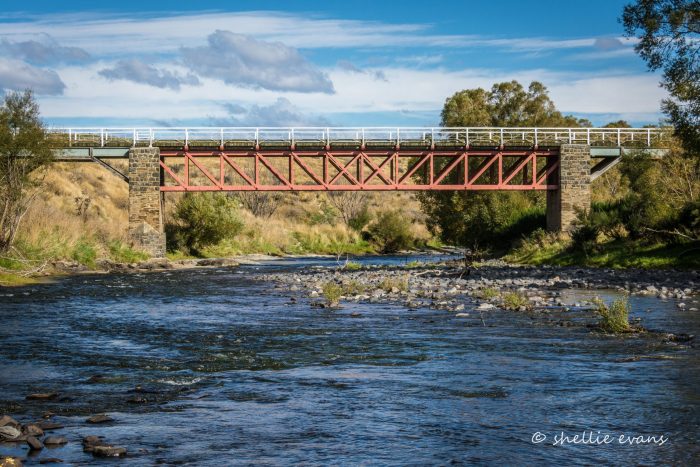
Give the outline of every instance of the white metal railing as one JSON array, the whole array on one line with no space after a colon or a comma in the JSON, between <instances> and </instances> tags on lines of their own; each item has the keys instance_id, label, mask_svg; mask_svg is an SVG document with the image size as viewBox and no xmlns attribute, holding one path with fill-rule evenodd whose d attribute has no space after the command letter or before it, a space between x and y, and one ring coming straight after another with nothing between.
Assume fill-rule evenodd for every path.
<instances>
[{"instance_id":1,"label":"white metal railing","mask_svg":"<svg viewBox=\"0 0 700 467\"><path fill-rule=\"evenodd\" d=\"M275 144L294 146L313 145L356 145L360 146L383 145L423 145L436 146L505 145L532 146L568 143L618 147L628 145L647 147L657 146L666 142L671 133L669 128L549 128L459 127L220 127L191 127L187 128L63 128L50 130L56 137L64 140L67 146L119 147L136 146L179 146L196 145L237 146Z\"/></svg>"}]
</instances>

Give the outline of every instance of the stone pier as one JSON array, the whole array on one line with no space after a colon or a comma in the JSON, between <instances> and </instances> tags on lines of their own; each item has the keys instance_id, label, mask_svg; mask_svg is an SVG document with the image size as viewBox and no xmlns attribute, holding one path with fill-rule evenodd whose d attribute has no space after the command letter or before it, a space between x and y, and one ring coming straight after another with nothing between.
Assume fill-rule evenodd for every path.
<instances>
[{"instance_id":1,"label":"stone pier","mask_svg":"<svg viewBox=\"0 0 700 467\"><path fill-rule=\"evenodd\" d=\"M145 148L132 148L129 152L129 223L128 228L129 242L133 248L143 251L156 258L164 257L166 247L163 220L163 201L160 189L160 148L143 147Z\"/></svg>"},{"instance_id":2,"label":"stone pier","mask_svg":"<svg viewBox=\"0 0 700 467\"><path fill-rule=\"evenodd\" d=\"M590 147L586 145L570 144L563 144L560 149L559 190L547 191L547 230L569 233L575 228L575 223L579 210L589 210L591 205L590 152Z\"/></svg>"}]
</instances>

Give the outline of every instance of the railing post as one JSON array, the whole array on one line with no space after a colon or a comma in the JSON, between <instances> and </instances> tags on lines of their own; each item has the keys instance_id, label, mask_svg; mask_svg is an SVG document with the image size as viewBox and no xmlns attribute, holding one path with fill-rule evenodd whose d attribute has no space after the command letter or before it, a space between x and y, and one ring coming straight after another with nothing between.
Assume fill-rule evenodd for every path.
<instances>
[{"instance_id":1,"label":"railing post","mask_svg":"<svg viewBox=\"0 0 700 467\"><path fill-rule=\"evenodd\" d=\"M136 128L133 128L132 131L132 147L136 147L137 136L137 132Z\"/></svg>"},{"instance_id":2,"label":"railing post","mask_svg":"<svg viewBox=\"0 0 700 467\"><path fill-rule=\"evenodd\" d=\"M586 129L587 137L587 145L591 146L590 145L590 128L588 128Z\"/></svg>"},{"instance_id":3,"label":"railing post","mask_svg":"<svg viewBox=\"0 0 700 467\"><path fill-rule=\"evenodd\" d=\"M295 142L295 137L294 128L291 128L289 133L290 139L291 147L294 148Z\"/></svg>"},{"instance_id":4,"label":"railing post","mask_svg":"<svg viewBox=\"0 0 700 467\"><path fill-rule=\"evenodd\" d=\"M361 136L362 134L361 147L364 148L365 146L365 129L363 128L361 128Z\"/></svg>"},{"instance_id":5,"label":"railing post","mask_svg":"<svg viewBox=\"0 0 700 467\"><path fill-rule=\"evenodd\" d=\"M149 147L153 147L154 137L154 133L152 128L149 128Z\"/></svg>"},{"instance_id":6,"label":"railing post","mask_svg":"<svg viewBox=\"0 0 700 467\"><path fill-rule=\"evenodd\" d=\"M72 146L72 129L69 128L68 130L69 142L69 147Z\"/></svg>"},{"instance_id":7,"label":"railing post","mask_svg":"<svg viewBox=\"0 0 700 467\"><path fill-rule=\"evenodd\" d=\"M504 142L503 132L503 128L500 128L500 145L503 146Z\"/></svg>"},{"instance_id":8,"label":"railing post","mask_svg":"<svg viewBox=\"0 0 700 467\"><path fill-rule=\"evenodd\" d=\"M569 137L569 144L573 144L572 133L572 129L570 128L568 129Z\"/></svg>"},{"instance_id":9,"label":"railing post","mask_svg":"<svg viewBox=\"0 0 700 467\"><path fill-rule=\"evenodd\" d=\"M647 130L647 147L651 147L651 130L649 127Z\"/></svg>"},{"instance_id":10,"label":"railing post","mask_svg":"<svg viewBox=\"0 0 700 467\"><path fill-rule=\"evenodd\" d=\"M104 147L104 129L101 129L100 132L100 146L103 147Z\"/></svg>"},{"instance_id":11,"label":"railing post","mask_svg":"<svg viewBox=\"0 0 700 467\"><path fill-rule=\"evenodd\" d=\"M220 142L222 149L224 146L224 132L223 128L220 128Z\"/></svg>"},{"instance_id":12,"label":"railing post","mask_svg":"<svg viewBox=\"0 0 700 467\"><path fill-rule=\"evenodd\" d=\"M617 130L617 143L618 147L621 147L621 130L619 127Z\"/></svg>"},{"instance_id":13,"label":"railing post","mask_svg":"<svg viewBox=\"0 0 700 467\"><path fill-rule=\"evenodd\" d=\"M469 147L470 142L469 141L469 128L466 128L465 133L465 146L468 147Z\"/></svg>"},{"instance_id":14,"label":"railing post","mask_svg":"<svg viewBox=\"0 0 700 467\"><path fill-rule=\"evenodd\" d=\"M255 131L255 144L256 148L258 147L259 143L259 128L256 128Z\"/></svg>"},{"instance_id":15,"label":"railing post","mask_svg":"<svg viewBox=\"0 0 700 467\"><path fill-rule=\"evenodd\" d=\"M534 130L534 144L537 148L538 144L538 130L536 127Z\"/></svg>"},{"instance_id":16,"label":"railing post","mask_svg":"<svg viewBox=\"0 0 700 467\"><path fill-rule=\"evenodd\" d=\"M189 142L189 132L187 128L185 130L185 146L188 146Z\"/></svg>"}]
</instances>

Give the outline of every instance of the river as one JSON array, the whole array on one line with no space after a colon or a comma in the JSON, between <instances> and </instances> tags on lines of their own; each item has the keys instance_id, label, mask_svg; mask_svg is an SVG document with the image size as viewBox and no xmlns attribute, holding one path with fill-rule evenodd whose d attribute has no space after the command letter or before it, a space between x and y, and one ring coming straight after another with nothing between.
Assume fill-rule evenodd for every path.
<instances>
[{"instance_id":1,"label":"river","mask_svg":"<svg viewBox=\"0 0 700 467\"><path fill-rule=\"evenodd\" d=\"M292 295L256 278L258 274L333 263L325 259L296 259L230 268L199 269L124 275L83 275L61 278L50 284L0 289L0 412L28 423L50 410L65 428L52 433L68 437L68 444L27 457L25 465L37 464L43 457L60 457L66 465L89 465L101 462L81 450L81 437L96 434L129 451L119 465L290 465L481 465L700 464L700 361L698 348L660 343L657 338L605 336L582 326L563 327L533 321L515 312L500 312L485 326L469 324L446 311L425 308L409 310L396 305L349 303L337 310L312 308L306 299L290 300ZM650 329L700 334L700 312L677 308L676 301L634 296L632 314ZM585 432L616 435L613 444L554 444L556 434L571 436ZM618 443L617 435L663 435L668 442L631 445ZM28 456L26 445L0 443L0 455ZM56 390L60 397L51 401L26 401L26 394ZM102 425L86 425L87 416L108 412L116 421ZM407 258L360 259L365 262L400 263ZM573 296L590 296L591 292L569 290ZM548 438L536 444L532 438L537 432Z\"/></svg>"}]
</instances>

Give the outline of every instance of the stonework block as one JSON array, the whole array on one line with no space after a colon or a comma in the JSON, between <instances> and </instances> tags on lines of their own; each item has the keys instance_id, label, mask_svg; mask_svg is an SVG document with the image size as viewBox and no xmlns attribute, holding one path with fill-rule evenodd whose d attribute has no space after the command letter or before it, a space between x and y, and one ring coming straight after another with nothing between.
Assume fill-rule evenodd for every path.
<instances>
[{"instance_id":1,"label":"stonework block","mask_svg":"<svg viewBox=\"0 0 700 467\"><path fill-rule=\"evenodd\" d=\"M129 153L129 237L132 247L142 250L154 257L165 257L165 238L163 220L162 197L160 190L160 153L159 148L132 148Z\"/></svg>"},{"instance_id":2,"label":"stonework block","mask_svg":"<svg viewBox=\"0 0 700 467\"><path fill-rule=\"evenodd\" d=\"M590 176L590 147L586 145L563 144L560 148L559 190L547 191L547 229L553 231L571 232L575 227L578 211L583 210L589 210L591 205Z\"/></svg>"}]
</instances>

